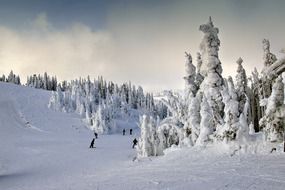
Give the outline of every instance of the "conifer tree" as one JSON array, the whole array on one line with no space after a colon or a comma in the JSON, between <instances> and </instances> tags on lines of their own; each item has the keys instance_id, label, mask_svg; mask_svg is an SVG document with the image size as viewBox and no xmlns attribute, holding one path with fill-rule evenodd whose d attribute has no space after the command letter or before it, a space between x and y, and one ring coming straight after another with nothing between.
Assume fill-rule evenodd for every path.
<instances>
[{"instance_id":1,"label":"conifer tree","mask_svg":"<svg viewBox=\"0 0 285 190\"><path fill-rule=\"evenodd\" d=\"M190 53L185 52L187 60L185 66L186 64L186 76L184 77L185 83L185 96L187 100L190 96L194 97L196 95L197 91L197 87L195 83L196 73L196 68L192 63L192 57Z\"/></svg>"},{"instance_id":2,"label":"conifer tree","mask_svg":"<svg viewBox=\"0 0 285 190\"><path fill-rule=\"evenodd\" d=\"M205 78L204 79L200 89L205 95L210 107L213 111L215 125L222 124L223 113L224 109L224 104L222 98L221 92L223 88L224 82L222 76L222 69L218 54L220 43L218 36L219 30L214 25L210 16L208 23L200 26L200 31L204 32L204 36L200 45L200 49L202 54L202 59L203 65L201 69L204 68L201 72Z\"/></svg>"},{"instance_id":3,"label":"conifer tree","mask_svg":"<svg viewBox=\"0 0 285 190\"><path fill-rule=\"evenodd\" d=\"M284 85L282 82L282 78L281 76L276 79L276 80L273 86L271 95L268 99L266 105L266 109L265 116L260 120L260 124L264 131L266 136L266 140L268 141L275 142L280 142L283 140L284 134L284 130L285 122L284 120L285 116L284 95Z\"/></svg>"},{"instance_id":4,"label":"conifer tree","mask_svg":"<svg viewBox=\"0 0 285 190\"><path fill-rule=\"evenodd\" d=\"M236 81L237 97L237 101L239 102L238 110L239 108L239 115L243 112L245 103L246 103L246 97L247 83L248 83L245 69L243 68L242 63L243 62L242 58L239 58L237 61L238 66L237 70Z\"/></svg>"},{"instance_id":5,"label":"conifer tree","mask_svg":"<svg viewBox=\"0 0 285 190\"><path fill-rule=\"evenodd\" d=\"M213 111L209 104L207 100L207 98L204 94L203 99L203 100L201 104L201 117L200 132L199 136L196 142L196 145L204 145L211 140L210 137L211 134L213 134L214 128L214 118Z\"/></svg>"}]
</instances>

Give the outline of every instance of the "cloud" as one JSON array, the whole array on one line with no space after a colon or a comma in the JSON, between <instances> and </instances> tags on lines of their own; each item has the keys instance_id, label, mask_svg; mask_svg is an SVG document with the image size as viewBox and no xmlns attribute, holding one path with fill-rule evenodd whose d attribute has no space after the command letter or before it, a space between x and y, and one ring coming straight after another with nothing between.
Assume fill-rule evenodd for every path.
<instances>
[{"instance_id":1,"label":"cloud","mask_svg":"<svg viewBox=\"0 0 285 190\"><path fill-rule=\"evenodd\" d=\"M38 29L43 31L47 31L50 30L51 26L51 23L49 23L47 17L46 13L40 13L31 24L35 26L34 27Z\"/></svg>"},{"instance_id":2,"label":"cloud","mask_svg":"<svg viewBox=\"0 0 285 190\"><path fill-rule=\"evenodd\" d=\"M31 23L31 27L23 31L15 30L11 28L3 26L0 26L0 69L1 73L7 73L12 69L17 73L21 74L23 81L25 77L34 73L43 73L44 71L56 75L61 79L72 79L79 76L86 76L89 74L94 77L105 73L107 69L109 53L112 49L112 41L110 36L107 32L101 31L96 32L92 30L87 26L78 23L73 25L68 28L61 30L54 29L47 19L46 15L42 13Z\"/></svg>"},{"instance_id":3,"label":"cloud","mask_svg":"<svg viewBox=\"0 0 285 190\"><path fill-rule=\"evenodd\" d=\"M166 89L176 89L183 88L184 84L183 80L185 65L184 51L191 52L194 62L203 35L198 29L200 24L205 23L211 14L214 23L220 30L219 36L221 41L220 56L224 71L224 77L230 75L235 76L237 66L236 62L237 58L242 57L244 61L244 66L249 74L255 67L262 68L262 47L261 42L263 38L269 38L271 42L272 52L279 52L284 46L285 37L283 34L285 30L284 25L280 24L284 16L284 11L277 11L276 5L268 3L252 4L253 10L245 9L246 3L229 3L225 0L221 0L216 3L211 3L204 1L166 1L166 3L146 3L130 1L134 3L114 3L108 10L104 19L104 29L101 25L101 30L97 30L81 23L73 23L69 20L68 24L64 23L51 23L45 13L41 13L31 22L29 27L19 30L5 26L0 26L0 73L7 73L12 69L17 73L21 74L22 78L34 73L42 73L46 71L57 76L60 80L65 79L69 80L81 76L87 76L96 77L101 74L108 80L112 80L119 83L131 80L135 85L141 85L148 90L155 91ZM76 15L76 20L80 20L80 15ZM65 28L58 28L54 26L65 26ZM250 18L242 16L250 14Z\"/></svg>"}]
</instances>

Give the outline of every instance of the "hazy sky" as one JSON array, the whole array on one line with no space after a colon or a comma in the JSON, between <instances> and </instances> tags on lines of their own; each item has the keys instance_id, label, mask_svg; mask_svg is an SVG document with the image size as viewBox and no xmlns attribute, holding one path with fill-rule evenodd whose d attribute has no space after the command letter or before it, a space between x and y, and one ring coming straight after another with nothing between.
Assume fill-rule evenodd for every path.
<instances>
[{"instance_id":1,"label":"hazy sky","mask_svg":"<svg viewBox=\"0 0 285 190\"><path fill-rule=\"evenodd\" d=\"M98 1L94 0L52 0L48 1L40 0L0 0L0 73L8 74L11 69L22 77L22 81L26 83L26 76L35 73L42 73L46 71L53 75L57 75L59 79L71 79L81 76L87 76L96 77L101 74L108 80L113 80L119 83L131 80L134 84L141 85L150 91L156 91L164 89L179 89L184 87L183 79L185 62L184 51L191 51L194 61L203 35L198 29L200 24L206 23L209 16L212 16L215 26L220 29L219 37L221 41L220 56L224 70L223 76L234 75L237 67L235 61L241 56L244 60L244 66L249 73L255 67L262 69L262 47L261 42L263 38L268 38L271 42L272 51L280 56L279 50L285 47L285 26L284 22L285 14L285 0L192 0L143 0L139 1L131 0L115 0L111 1L105 0Z\"/></svg>"}]
</instances>

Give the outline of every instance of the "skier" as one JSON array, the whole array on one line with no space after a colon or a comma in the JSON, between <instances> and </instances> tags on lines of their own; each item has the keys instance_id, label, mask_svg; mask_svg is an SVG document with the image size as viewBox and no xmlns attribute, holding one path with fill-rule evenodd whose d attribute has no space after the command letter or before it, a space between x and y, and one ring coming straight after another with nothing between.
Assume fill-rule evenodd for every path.
<instances>
[{"instance_id":1,"label":"skier","mask_svg":"<svg viewBox=\"0 0 285 190\"><path fill-rule=\"evenodd\" d=\"M94 132L95 138L98 139L98 133Z\"/></svg>"},{"instance_id":2,"label":"skier","mask_svg":"<svg viewBox=\"0 0 285 190\"><path fill-rule=\"evenodd\" d=\"M134 149L138 142L136 138L133 140L133 144L132 148Z\"/></svg>"},{"instance_id":3,"label":"skier","mask_svg":"<svg viewBox=\"0 0 285 190\"><path fill-rule=\"evenodd\" d=\"M89 149L90 148L96 148L94 146L95 138L92 139Z\"/></svg>"},{"instance_id":4,"label":"skier","mask_svg":"<svg viewBox=\"0 0 285 190\"><path fill-rule=\"evenodd\" d=\"M130 129L130 135L132 135L132 129Z\"/></svg>"},{"instance_id":5,"label":"skier","mask_svg":"<svg viewBox=\"0 0 285 190\"><path fill-rule=\"evenodd\" d=\"M123 135L125 135L125 131L126 132L124 128L123 130Z\"/></svg>"}]
</instances>

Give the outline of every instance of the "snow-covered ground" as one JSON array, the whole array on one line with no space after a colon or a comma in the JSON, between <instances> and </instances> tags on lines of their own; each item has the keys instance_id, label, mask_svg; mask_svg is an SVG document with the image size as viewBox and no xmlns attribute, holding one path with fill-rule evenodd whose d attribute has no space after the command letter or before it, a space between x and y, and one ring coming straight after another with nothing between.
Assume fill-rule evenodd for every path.
<instances>
[{"instance_id":1,"label":"snow-covered ground","mask_svg":"<svg viewBox=\"0 0 285 190\"><path fill-rule=\"evenodd\" d=\"M166 156L133 161L136 154L131 147L133 138L138 136L138 130L133 136L117 134L99 136L95 143L96 149L89 149L89 144L93 137L92 132L85 127L78 115L55 112L47 108L50 92L0 82L0 190L43 190L50 189L59 190L75 189L73 190L116 189L132 190L137 189L217 189L278 189L283 190L285 186L285 154L264 152L256 154L237 154L232 156L222 147L215 147L202 150L194 149L174 149L168 150Z\"/></svg>"}]
</instances>

